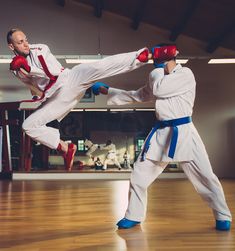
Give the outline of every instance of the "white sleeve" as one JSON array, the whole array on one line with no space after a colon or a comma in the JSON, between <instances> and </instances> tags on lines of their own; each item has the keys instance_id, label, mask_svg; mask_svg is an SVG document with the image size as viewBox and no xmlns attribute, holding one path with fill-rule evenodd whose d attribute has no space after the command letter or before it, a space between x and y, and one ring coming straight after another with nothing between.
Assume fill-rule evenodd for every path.
<instances>
[{"instance_id":1,"label":"white sleeve","mask_svg":"<svg viewBox=\"0 0 235 251\"><path fill-rule=\"evenodd\" d=\"M33 77L37 76L38 77L46 78L45 72L41 69L37 67L32 66L31 69L31 70L29 74L29 75Z\"/></svg>"},{"instance_id":2,"label":"white sleeve","mask_svg":"<svg viewBox=\"0 0 235 251\"><path fill-rule=\"evenodd\" d=\"M36 95L40 97L42 96L43 92L33 85L31 79L30 81L30 76L28 76L28 77L24 75L24 74L19 71L20 72L15 71L11 71L13 75L19 79L21 81L30 89L31 93L31 94Z\"/></svg>"},{"instance_id":3,"label":"white sleeve","mask_svg":"<svg viewBox=\"0 0 235 251\"><path fill-rule=\"evenodd\" d=\"M23 73L20 71L12 71L11 69L11 73L22 82L28 86L31 85L31 80L30 82L29 74L28 77Z\"/></svg>"},{"instance_id":4,"label":"white sleeve","mask_svg":"<svg viewBox=\"0 0 235 251\"><path fill-rule=\"evenodd\" d=\"M164 77L158 81L155 82L153 88L153 94L158 98L167 98L175 96L180 95L189 91L193 88L194 88L196 83L195 80L194 76L192 72L189 68L184 67L182 70L176 72L168 75L164 75Z\"/></svg>"},{"instance_id":5,"label":"white sleeve","mask_svg":"<svg viewBox=\"0 0 235 251\"><path fill-rule=\"evenodd\" d=\"M156 98L153 96L152 89L149 84L142 87L137 90L133 90L129 91L124 90L115 88L109 88L107 102L108 105L124 105L134 103L138 103L154 101Z\"/></svg>"}]
</instances>

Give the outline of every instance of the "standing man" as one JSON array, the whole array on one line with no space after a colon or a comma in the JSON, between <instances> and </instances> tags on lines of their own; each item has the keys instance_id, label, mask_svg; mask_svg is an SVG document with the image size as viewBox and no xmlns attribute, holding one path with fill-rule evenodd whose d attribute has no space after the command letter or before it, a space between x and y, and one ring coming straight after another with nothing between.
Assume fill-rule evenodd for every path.
<instances>
[{"instance_id":1,"label":"standing man","mask_svg":"<svg viewBox=\"0 0 235 251\"><path fill-rule=\"evenodd\" d=\"M108 150L108 154L107 152L105 159L103 163L103 170L105 170L107 169L107 165L111 162L118 167L119 170L121 170L121 166L119 162L117 157L117 153L115 144L113 144L111 140L107 140L106 144L102 146L101 144L99 147L99 149L102 150Z\"/></svg>"},{"instance_id":2,"label":"standing man","mask_svg":"<svg viewBox=\"0 0 235 251\"><path fill-rule=\"evenodd\" d=\"M138 102L155 101L156 123L146 139L142 152L135 163L130 182L130 194L128 207L124 218L117 223L119 228L130 228L142 222L146 218L147 198L147 189L150 185L163 171L169 162L179 162L183 170L194 186L196 190L207 203L212 210L216 221L216 230L229 230L231 225L232 217L229 209L227 205L222 187L217 177L213 172L205 147L191 119L194 104L196 83L194 76L191 70L176 63L176 57L167 57L167 51L176 50L176 45L162 45L152 48L152 52L155 68L149 75L149 83L145 86L135 91L128 91L106 87L108 90L108 105L123 105Z\"/></svg>"},{"instance_id":3,"label":"standing man","mask_svg":"<svg viewBox=\"0 0 235 251\"><path fill-rule=\"evenodd\" d=\"M130 155L127 150L126 150L123 156L124 162L123 161L124 168L131 169L130 160Z\"/></svg>"},{"instance_id":4,"label":"standing man","mask_svg":"<svg viewBox=\"0 0 235 251\"><path fill-rule=\"evenodd\" d=\"M24 131L34 140L52 149L56 149L62 153L65 161L66 169L70 171L72 168L74 156L77 146L71 143L69 144L60 139L59 130L46 126L47 123L56 119L59 121L75 107L77 103L83 96L86 90L92 86L93 82L99 79L126 72L131 71L145 64L151 56L146 48L133 52L111 56L97 62L77 65L71 69L64 69L54 56L51 53L47 45L41 44L29 44L26 36L21 29L11 29L7 35L8 47L15 55L10 65L10 70L25 84L30 88L32 94L38 96L36 101L41 103L38 109L25 120L22 126Z\"/></svg>"}]
</instances>

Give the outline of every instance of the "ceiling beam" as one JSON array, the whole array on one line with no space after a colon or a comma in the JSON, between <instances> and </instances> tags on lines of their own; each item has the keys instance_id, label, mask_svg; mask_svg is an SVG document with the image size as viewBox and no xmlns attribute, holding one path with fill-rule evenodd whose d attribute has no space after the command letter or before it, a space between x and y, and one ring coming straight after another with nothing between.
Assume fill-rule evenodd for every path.
<instances>
[{"instance_id":1,"label":"ceiling beam","mask_svg":"<svg viewBox=\"0 0 235 251\"><path fill-rule=\"evenodd\" d=\"M134 18L133 16L131 27L135 30L137 30L141 21L142 21L144 14L147 3L147 0L139 0L138 3L135 13Z\"/></svg>"},{"instance_id":2,"label":"ceiling beam","mask_svg":"<svg viewBox=\"0 0 235 251\"><path fill-rule=\"evenodd\" d=\"M64 7L65 5L65 0L56 0L56 2L59 6Z\"/></svg>"},{"instance_id":3,"label":"ceiling beam","mask_svg":"<svg viewBox=\"0 0 235 251\"><path fill-rule=\"evenodd\" d=\"M233 20L233 22L229 25L226 26L220 34L210 41L206 49L206 50L208 53L212 53L221 45L223 41L231 35L232 35L232 34L235 30L235 20Z\"/></svg>"},{"instance_id":4,"label":"ceiling beam","mask_svg":"<svg viewBox=\"0 0 235 251\"><path fill-rule=\"evenodd\" d=\"M98 18L102 17L103 4L103 0L94 0L94 15Z\"/></svg>"},{"instance_id":5,"label":"ceiling beam","mask_svg":"<svg viewBox=\"0 0 235 251\"><path fill-rule=\"evenodd\" d=\"M172 30L169 39L172 41L176 41L176 40L178 37L182 32L186 26L200 2L200 0L191 0L184 14L184 16L183 14L180 21Z\"/></svg>"}]
</instances>

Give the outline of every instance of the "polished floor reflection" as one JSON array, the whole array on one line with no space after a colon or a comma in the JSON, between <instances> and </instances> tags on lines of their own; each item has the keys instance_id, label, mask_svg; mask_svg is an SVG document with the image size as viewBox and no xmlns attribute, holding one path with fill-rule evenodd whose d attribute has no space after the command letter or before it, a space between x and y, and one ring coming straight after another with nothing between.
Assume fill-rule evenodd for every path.
<instances>
[{"instance_id":1,"label":"polished floor reflection","mask_svg":"<svg viewBox=\"0 0 235 251\"><path fill-rule=\"evenodd\" d=\"M149 188L149 197L148 216L145 222L140 226L127 230L117 230L115 224L124 214L127 203L129 181L73 181L0 181L0 250L48 251L52 250L61 251L74 250L85 251L120 251L131 250L135 251L170 250L198 250L229 251L235 250L235 228L233 224L231 232L219 232L214 229L214 221L211 211L195 192L193 187L187 179L167 180L160 179ZM235 180L222 180L228 204L235 217Z\"/></svg>"}]
</instances>

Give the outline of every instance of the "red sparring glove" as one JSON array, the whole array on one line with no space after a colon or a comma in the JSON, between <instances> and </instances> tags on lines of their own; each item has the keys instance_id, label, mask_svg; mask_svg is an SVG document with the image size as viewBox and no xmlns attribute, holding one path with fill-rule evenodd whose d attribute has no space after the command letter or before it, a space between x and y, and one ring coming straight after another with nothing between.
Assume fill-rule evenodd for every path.
<instances>
[{"instance_id":1,"label":"red sparring glove","mask_svg":"<svg viewBox=\"0 0 235 251\"><path fill-rule=\"evenodd\" d=\"M17 71L21 70L19 69L22 68L29 73L31 69L25 57L21 56L17 55L19 56L15 56L10 64L10 70Z\"/></svg>"},{"instance_id":2,"label":"red sparring glove","mask_svg":"<svg viewBox=\"0 0 235 251\"><path fill-rule=\"evenodd\" d=\"M177 49L175 45L168 45L170 46L154 47L152 49L153 60L159 62L163 62L168 61L174 58L177 54Z\"/></svg>"},{"instance_id":3,"label":"red sparring glove","mask_svg":"<svg viewBox=\"0 0 235 251\"><path fill-rule=\"evenodd\" d=\"M149 51L150 50L146 49L140 53L137 58L140 62L148 62Z\"/></svg>"}]
</instances>

